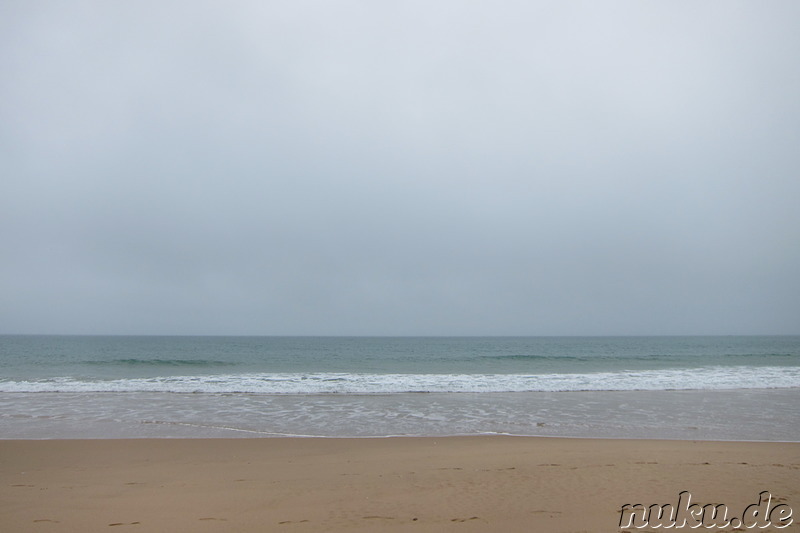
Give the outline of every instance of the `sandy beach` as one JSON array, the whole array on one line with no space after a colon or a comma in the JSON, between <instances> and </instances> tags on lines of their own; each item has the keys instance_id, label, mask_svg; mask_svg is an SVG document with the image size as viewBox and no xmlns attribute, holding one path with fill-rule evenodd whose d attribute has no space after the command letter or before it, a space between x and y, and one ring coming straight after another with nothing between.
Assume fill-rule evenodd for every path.
<instances>
[{"instance_id":1,"label":"sandy beach","mask_svg":"<svg viewBox=\"0 0 800 533\"><path fill-rule=\"evenodd\" d=\"M637 530L619 526L623 505L678 504L679 494L687 490L695 504L726 504L731 516L738 516L766 490L771 494L770 507L800 509L800 443L766 443L572 439L517 437L452 437L442 438L332 439L177 439L0 441L0 532L46 531L79 532L122 530L157 532L234 531L238 532L399 531L595 532ZM760 531L798 531L795 522L783 530L773 526Z\"/></svg>"}]
</instances>

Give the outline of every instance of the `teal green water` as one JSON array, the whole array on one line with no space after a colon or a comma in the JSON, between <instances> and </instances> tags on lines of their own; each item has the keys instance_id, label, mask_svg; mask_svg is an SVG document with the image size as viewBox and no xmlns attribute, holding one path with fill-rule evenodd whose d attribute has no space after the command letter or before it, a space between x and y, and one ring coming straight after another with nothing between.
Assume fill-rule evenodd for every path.
<instances>
[{"instance_id":1,"label":"teal green water","mask_svg":"<svg viewBox=\"0 0 800 533\"><path fill-rule=\"evenodd\" d=\"M501 434L564 436L800 441L800 337L401 338L0 336L0 438L172 437L351 436Z\"/></svg>"},{"instance_id":2,"label":"teal green water","mask_svg":"<svg viewBox=\"0 0 800 533\"><path fill-rule=\"evenodd\" d=\"M512 376L583 376L582 385L601 385L604 381L622 389L674 387L679 384L663 379L668 373L684 380L687 388L729 388L740 378L747 387L800 386L800 337L633 337L437 338L245 337L102 337L80 336L0 336L0 390L24 390L23 382L44 384L48 378L61 378L62 388L68 381L73 390L92 390L92 385L114 379L120 390L126 390L124 380L131 379L185 376L189 378L218 376L216 392L223 378L235 389L236 382L251 381L257 376L338 374L341 381L357 375L404 376L409 390L424 390L430 378L420 378L419 388L409 376L462 375L475 376L476 384L490 375L499 375L492 390L503 391L502 383L511 387L519 385ZM388 390L395 390L397 379L386 377ZM634 380L628 379L631 372L646 372ZM295 392L318 392L309 384L308 391L298 387ZM252 392L271 392L266 386ZM776 374L785 376L780 382L775 382ZM704 375L691 375L702 368Z\"/></svg>"}]
</instances>

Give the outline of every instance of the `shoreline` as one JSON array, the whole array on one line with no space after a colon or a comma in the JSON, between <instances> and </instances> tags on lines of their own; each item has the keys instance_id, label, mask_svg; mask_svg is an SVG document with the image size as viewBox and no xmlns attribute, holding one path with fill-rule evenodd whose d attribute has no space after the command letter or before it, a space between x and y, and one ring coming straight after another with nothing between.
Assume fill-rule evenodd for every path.
<instances>
[{"instance_id":1,"label":"shoreline","mask_svg":"<svg viewBox=\"0 0 800 533\"><path fill-rule=\"evenodd\" d=\"M769 490L774 505L786 505L800 512L800 442L763 442L545 437L479 435L440 437L318 438L311 437L245 438L0 439L0 531L105 531L110 526L136 526L138 531L417 531L553 531L618 531L622 505L677 503L680 492L689 491L697 503L725 503L734 515L759 500L759 494ZM766 528L759 531L796 531L797 523L785 529Z\"/></svg>"},{"instance_id":2,"label":"shoreline","mask_svg":"<svg viewBox=\"0 0 800 533\"><path fill-rule=\"evenodd\" d=\"M578 435L529 435L521 433L469 433L446 435L328 435L265 435L261 432L238 429L230 430L251 433L255 433L262 436L242 437L184 437L180 436L166 437L152 437L148 436L136 437L6 437L0 436L0 443L4 442L81 441L126 441L195 440L203 441L274 440L296 439L301 440L374 440L397 439L459 439L482 438L547 439L582 440L611 441L652 441L675 442L765 444L800 444L800 440L721 439L702 438L690 439L679 437L592 437Z\"/></svg>"},{"instance_id":3,"label":"shoreline","mask_svg":"<svg viewBox=\"0 0 800 533\"><path fill-rule=\"evenodd\" d=\"M452 394L448 393L365 395L344 394L306 395L199 394L153 393L0 393L0 437L19 439L84 438L276 438L426 436L515 435L550 437L800 442L800 420L796 406L800 403L800 389L774 390L721 391L639 391L551 393L545 392Z\"/></svg>"}]
</instances>

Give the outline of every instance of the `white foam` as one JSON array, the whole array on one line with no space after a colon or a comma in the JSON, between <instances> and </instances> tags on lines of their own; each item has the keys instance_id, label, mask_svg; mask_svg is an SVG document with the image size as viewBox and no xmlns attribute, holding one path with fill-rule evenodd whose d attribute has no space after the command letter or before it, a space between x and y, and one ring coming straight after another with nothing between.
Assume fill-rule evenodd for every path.
<instances>
[{"instance_id":1,"label":"white foam","mask_svg":"<svg viewBox=\"0 0 800 533\"><path fill-rule=\"evenodd\" d=\"M338 373L262 373L197 376L177 376L103 380L66 377L19 381L0 381L0 392L151 392L206 393L303 394L377 394L419 392L463 393L590 391L659 390L702 390L788 388L800 388L800 367L705 367L701 368L572 374L398 374Z\"/></svg>"}]
</instances>

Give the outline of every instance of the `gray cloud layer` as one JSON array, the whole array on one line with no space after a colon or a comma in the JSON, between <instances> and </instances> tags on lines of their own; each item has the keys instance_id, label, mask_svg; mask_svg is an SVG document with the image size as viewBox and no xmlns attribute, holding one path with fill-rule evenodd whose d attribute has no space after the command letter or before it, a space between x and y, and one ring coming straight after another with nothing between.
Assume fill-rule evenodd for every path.
<instances>
[{"instance_id":1,"label":"gray cloud layer","mask_svg":"<svg viewBox=\"0 0 800 533\"><path fill-rule=\"evenodd\" d=\"M237 2L16 2L0 4L0 332L252 334L607 334L800 333L800 32L800 4L793 1L747 2L387 2L347 1Z\"/></svg>"}]
</instances>

